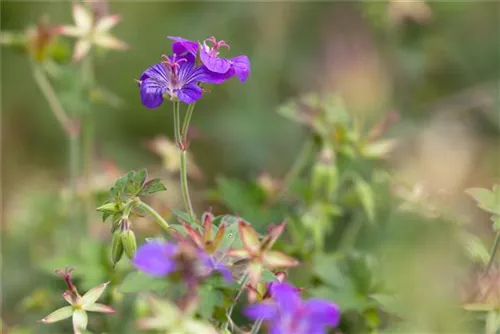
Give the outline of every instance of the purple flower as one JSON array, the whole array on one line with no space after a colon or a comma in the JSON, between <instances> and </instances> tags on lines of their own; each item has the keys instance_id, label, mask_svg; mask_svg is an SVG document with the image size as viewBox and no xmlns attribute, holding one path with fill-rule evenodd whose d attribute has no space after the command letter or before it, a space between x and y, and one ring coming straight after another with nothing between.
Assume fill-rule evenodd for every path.
<instances>
[{"instance_id":1,"label":"purple flower","mask_svg":"<svg viewBox=\"0 0 500 334\"><path fill-rule=\"evenodd\" d=\"M246 316L254 320L261 319L268 324L269 333L274 334L286 334L290 333L299 334L321 334L326 333L327 327L333 327L338 325L340 318L340 311L336 305L326 300L312 298L306 301L301 300L296 288L287 283L277 283L272 285L271 290L272 301L267 300L261 303L252 305L246 308L245 312Z\"/></svg>"},{"instance_id":2,"label":"purple flower","mask_svg":"<svg viewBox=\"0 0 500 334\"><path fill-rule=\"evenodd\" d=\"M225 74L228 79L235 75L236 75L241 82L245 82L249 76L250 70L250 62L247 56L243 55L235 57L231 59L219 57L219 49L223 47L230 48L230 47L223 39L217 42L216 38L213 36L203 42L200 52L200 60L209 70L216 73ZM207 42L212 43L212 47L208 46Z\"/></svg>"},{"instance_id":3,"label":"purple flower","mask_svg":"<svg viewBox=\"0 0 500 334\"><path fill-rule=\"evenodd\" d=\"M168 36L168 38L174 41L172 45L172 50L174 54L183 55L187 53L191 54L196 57L199 48L199 44L196 42L185 39L181 37Z\"/></svg>"},{"instance_id":4,"label":"purple flower","mask_svg":"<svg viewBox=\"0 0 500 334\"><path fill-rule=\"evenodd\" d=\"M192 244L182 240L178 245L171 243L160 241L153 241L142 245L138 248L132 262L137 269L152 276L166 276L179 271L186 282L197 282L207 277L215 271L217 271L223 276L226 281L231 281L232 278L229 269L224 265L215 261L212 257L203 250L198 248Z\"/></svg>"},{"instance_id":5,"label":"purple flower","mask_svg":"<svg viewBox=\"0 0 500 334\"><path fill-rule=\"evenodd\" d=\"M165 276L171 273L177 269L177 265L175 260L175 256L178 250L176 245L169 243L157 241L151 241L153 242L146 243L140 246L137 250L134 256L133 261L134 266L139 270L144 272L152 276Z\"/></svg>"},{"instance_id":6,"label":"purple flower","mask_svg":"<svg viewBox=\"0 0 500 334\"><path fill-rule=\"evenodd\" d=\"M203 93L202 88L198 86L198 82L207 83L220 83L224 81L225 77L219 74L211 72L204 66L195 66L195 58L192 54L188 53L186 55L179 57L175 54L171 56L162 56L165 60L152 66L142 73L139 80L140 93L142 102L147 108L156 108L161 105L165 96L174 99L178 99L183 102L189 104L194 102L200 98Z\"/></svg>"}]
</instances>

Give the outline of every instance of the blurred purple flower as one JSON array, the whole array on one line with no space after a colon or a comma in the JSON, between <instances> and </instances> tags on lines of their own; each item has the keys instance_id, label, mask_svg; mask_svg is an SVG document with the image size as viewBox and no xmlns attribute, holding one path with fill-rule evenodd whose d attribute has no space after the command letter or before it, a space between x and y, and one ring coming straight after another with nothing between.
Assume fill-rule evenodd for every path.
<instances>
[{"instance_id":1,"label":"blurred purple flower","mask_svg":"<svg viewBox=\"0 0 500 334\"><path fill-rule=\"evenodd\" d=\"M223 47L230 48L230 46L223 40L217 41L215 37L213 36L203 42L200 52L200 61L212 72L224 74L228 79L235 75L236 75L241 82L245 82L249 76L250 70L250 62L248 57L244 55L237 56L231 59L219 57L219 49ZM211 47L207 45L207 42L213 43Z\"/></svg>"},{"instance_id":2,"label":"blurred purple flower","mask_svg":"<svg viewBox=\"0 0 500 334\"><path fill-rule=\"evenodd\" d=\"M267 323L269 332L273 334L286 334L290 333L299 334L322 334L327 332L327 327L333 327L338 325L340 318L340 311L336 305L326 300L312 298L306 301L301 300L296 288L287 283L277 283L272 285L271 290L272 301L267 300L258 304L251 305L245 309L246 316L254 320L260 319Z\"/></svg>"},{"instance_id":3,"label":"blurred purple flower","mask_svg":"<svg viewBox=\"0 0 500 334\"><path fill-rule=\"evenodd\" d=\"M197 282L207 277L215 271L219 272L228 283L232 278L229 269L224 265L217 262L203 250L185 241L181 241L179 245L162 241L153 241L142 245L137 250L133 259L134 266L139 270L151 276L166 276L179 271L186 282Z\"/></svg>"},{"instance_id":4,"label":"blurred purple flower","mask_svg":"<svg viewBox=\"0 0 500 334\"><path fill-rule=\"evenodd\" d=\"M171 273L177 269L177 265L175 261L175 256L177 252L178 248L176 245L170 243L154 241L142 245L138 248L134 256L133 261L134 266L139 270L144 272L152 276L165 276Z\"/></svg>"},{"instance_id":5,"label":"blurred purple flower","mask_svg":"<svg viewBox=\"0 0 500 334\"><path fill-rule=\"evenodd\" d=\"M172 99L178 99L183 102L189 104L194 102L201 98L203 93L202 88L198 86L198 82L207 83L221 83L225 80L224 76L210 71L204 66L195 66L195 57L189 53L180 57L175 54L171 56L162 56L165 60L152 66L142 73L138 82L140 89L142 104L148 108L156 108L161 105L165 96L167 96Z\"/></svg>"}]
</instances>

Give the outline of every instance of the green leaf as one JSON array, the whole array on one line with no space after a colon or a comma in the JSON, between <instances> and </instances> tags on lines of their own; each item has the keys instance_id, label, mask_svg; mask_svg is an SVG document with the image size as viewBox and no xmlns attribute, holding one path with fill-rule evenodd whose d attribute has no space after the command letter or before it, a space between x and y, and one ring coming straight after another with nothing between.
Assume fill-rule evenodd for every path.
<instances>
[{"instance_id":1,"label":"green leaf","mask_svg":"<svg viewBox=\"0 0 500 334\"><path fill-rule=\"evenodd\" d=\"M152 291L157 292L164 292L169 288L169 283L165 278L152 277L144 274L138 271L136 271L128 274L125 278L120 286L119 291L126 293L132 293Z\"/></svg>"},{"instance_id":2,"label":"green leaf","mask_svg":"<svg viewBox=\"0 0 500 334\"><path fill-rule=\"evenodd\" d=\"M198 224L195 223L197 222L192 222L191 219L190 215L186 212L174 209L173 212L175 215L183 221L189 224L194 228L197 228L198 230Z\"/></svg>"},{"instance_id":3,"label":"green leaf","mask_svg":"<svg viewBox=\"0 0 500 334\"><path fill-rule=\"evenodd\" d=\"M242 242L239 233L238 222L242 219L235 216L228 215L224 215L221 220L221 225L223 222L226 226L225 233L218 250L225 254L229 248L238 248L242 247Z\"/></svg>"},{"instance_id":4,"label":"green leaf","mask_svg":"<svg viewBox=\"0 0 500 334\"><path fill-rule=\"evenodd\" d=\"M375 219L375 199L372 187L361 177L354 178L355 185L355 189L360 201L367 216L370 222L373 223Z\"/></svg>"},{"instance_id":5,"label":"green leaf","mask_svg":"<svg viewBox=\"0 0 500 334\"><path fill-rule=\"evenodd\" d=\"M264 283L276 281L278 280L275 274L272 272L268 270L263 270L262 273L261 278L261 282L266 282Z\"/></svg>"},{"instance_id":6,"label":"green leaf","mask_svg":"<svg viewBox=\"0 0 500 334\"><path fill-rule=\"evenodd\" d=\"M138 189L136 193L139 192L143 185L147 177L147 170L144 168L136 172L132 181L132 182L137 189Z\"/></svg>"},{"instance_id":7,"label":"green leaf","mask_svg":"<svg viewBox=\"0 0 500 334\"><path fill-rule=\"evenodd\" d=\"M216 306L222 304L222 293L216 290L210 285L204 285L200 290L200 303L198 308L198 312L203 319L207 319L211 318Z\"/></svg>"},{"instance_id":8,"label":"green leaf","mask_svg":"<svg viewBox=\"0 0 500 334\"><path fill-rule=\"evenodd\" d=\"M148 195L158 192L166 190L166 186L162 183L160 179L152 179L144 184L141 191L140 191L139 195L145 196Z\"/></svg>"},{"instance_id":9,"label":"green leaf","mask_svg":"<svg viewBox=\"0 0 500 334\"><path fill-rule=\"evenodd\" d=\"M497 185L495 185L492 191L482 188L470 188L465 191L470 195L477 201L480 208L489 212L500 215L500 187Z\"/></svg>"}]
</instances>

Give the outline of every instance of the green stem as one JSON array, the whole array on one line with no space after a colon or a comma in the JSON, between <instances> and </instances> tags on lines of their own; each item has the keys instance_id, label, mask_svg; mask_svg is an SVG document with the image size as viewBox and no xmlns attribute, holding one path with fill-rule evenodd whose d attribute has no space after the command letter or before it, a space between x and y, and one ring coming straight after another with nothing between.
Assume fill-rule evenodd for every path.
<instances>
[{"instance_id":1,"label":"green stem","mask_svg":"<svg viewBox=\"0 0 500 334\"><path fill-rule=\"evenodd\" d=\"M312 152L314 148L314 142L313 138L309 138L304 145L299 155L296 159L292 167L289 171L284 178L283 185L281 189L279 197L283 197L291 185L300 174L305 167Z\"/></svg>"},{"instance_id":2,"label":"green stem","mask_svg":"<svg viewBox=\"0 0 500 334\"><path fill-rule=\"evenodd\" d=\"M492 266L494 262L495 257L498 249L498 246L500 242L500 232L497 232L494 242L493 247L492 245L490 259L484 272L483 275L485 275L488 273Z\"/></svg>"},{"instance_id":3,"label":"green stem","mask_svg":"<svg viewBox=\"0 0 500 334\"><path fill-rule=\"evenodd\" d=\"M176 102L173 102L173 106L174 126L174 134L175 142L178 147L180 147L181 140L180 133L180 114L179 112L180 104L178 101L174 101Z\"/></svg>"},{"instance_id":4,"label":"green stem","mask_svg":"<svg viewBox=\"0 0 500 334\"><path fill-rule=\"evenodd\" d=\"M259 331L263 321L263 319L258 319L254 324L252 328L251 329L250 334L257 334Z\"/></svg>"},{"instance_id":5,"label":"green stem","mask_svg":"<svg viewBox=\"0 0 500 334\"><path fill-rule=\"evenodd\" d=\"M184 144L187 140L187 137L189 126L194 109L195 105L195 103L192 103L188 105L188 108L184 120L181 133L182 141Z\"/></svg>"},{"instance_id":6,"label":"green stem","mask_svg":"<svg viewBox=\"0 0 500 334\"><path fill-rule=\"evenodd\" d=\"M91 216L94 212L93 196L91 190L91 181L93 173L95 134L95 125L93 115L93 108L88 108L82 112L84 112L82 126L83 166L84 170L85 190L84 199L85 207L84 211L85 219L88 228L90 228L91 220ZM83 89L87 93L86 98L90 100L90 91L94 85L94 78L92 54L89 53L82 61L81 72L81 77Z\"/></svg>"},{"instance_id":7,"label":"green stem","mask_svg":"<svg viewBox=\"0 0 500 334\"><path fill-rule=\"evenodd\" d=\"M74 221L79 218L79 207L76 202L77 194L77 180L79 173L80 138L80 131L77 123L72 120L64 109L42 68L32 62L33 75L36 82L56 119L65 133L68 141L69 174L70 194L70 202L72 206L69 214L69 218L76 226L79 223Z\"/></svg>"},{"instance_id":8,"label":"green stem","mask_svg":"<svg viewBox=\"0 0 500 334\"><path fill-rule=\"evenodd\" d=\"M41 91L49 105L51 110L68 137L71 137L72 134L77 131L74 123L65 111L60 102L56 94L44 72L38 65L32 63L32 66L34 78Z\"/></svg>"},{"instance_id":9,"label":"green stem","mask_svg":"<svg viewBox=\"0 0 500 334\"><path fill-rule=\"evenodd\" d=\"M243 293L245 289L245 285L247 281L249 274L248 276L248 271L245 271L245 272L241 278L239 291L238 292L234 300L234 302L230 307L227 312L226 317L227 315L227 321L225 326L226 330L228 326L233 324L232 319L231 320L232 313L237 302Z\"/></svg>"},{"instance_id":10,"label":"green stem","mask_svg":"<svg viewBox=\"0 0 500 334\"><path fill-rule=\"evenodd\" d=\"M174 104L174 130L176 142L178 147L180 151L180 179L183 202L192 222L198 222L193 207L189 193L188 185L187 172L187 145L186 141L187 135L187 131L189 127L190 120L194 109L194 104L190 104L188 107L187 114L183 122L182 131L180 125L180 102L176 101Z\"/></svg>"},{"instance_id":11,"label":"green stem","mask_svg":"<svg viewBox=\"0 0 500 334\"><path fill-rule=\"evenodd\" d=\"M136 206L146 212L154 218L154 219L163 229L169 233L173 232L172 231L170 226L167 222L167 221L162 218L153 208L144 202L143 202L138 198L135 199L136 203Z\"/></svg>"},{"instance_id":12,"label":"green stem","mask_svg":"<svg viewBox=\"0 0 500 334\"><path fill-rule=\"evenodd\" d=\"M189 193L187 175L187 168L186 157L187 151L181 149L180 155L181 159L180 164L180 177L182 193L183 200L186 208L190 216L192 222L197 222L196 215L193 209Z\"/></svg>"}]
</instances>

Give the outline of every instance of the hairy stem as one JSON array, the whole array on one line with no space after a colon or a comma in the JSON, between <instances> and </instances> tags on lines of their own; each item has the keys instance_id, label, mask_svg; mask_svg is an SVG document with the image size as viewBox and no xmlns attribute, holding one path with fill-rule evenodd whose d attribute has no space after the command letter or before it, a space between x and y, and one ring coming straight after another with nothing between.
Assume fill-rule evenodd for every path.
<instances>
[{"instance_id":1,"label":"hairy stem","mask_svg":"<svg viewBox=\"0 0 500 334\"><path fill-rule=\"evenodd\" d=\"M143 202L138 198L136 198L135 201L136 202L136 206L149 214L163 229L169 233L173 232L172 231L170 226L165 219L162 218L160 214L159 214L150 206L144 202Z\"/></svg>"},{"instance_id":2,"label":"hairy stem","mask_svg":"<svg viewBox=\"0 0 500 334\"><path fill-rule=\"evenodd\" d=\"M174 126L174 134L175 142L178 147L180 147L181 142L180 131L180 111L179 113L180 104L178 101L174 101L176 102L173 102L173 106Z\"/></svg>"}]
</instances>

